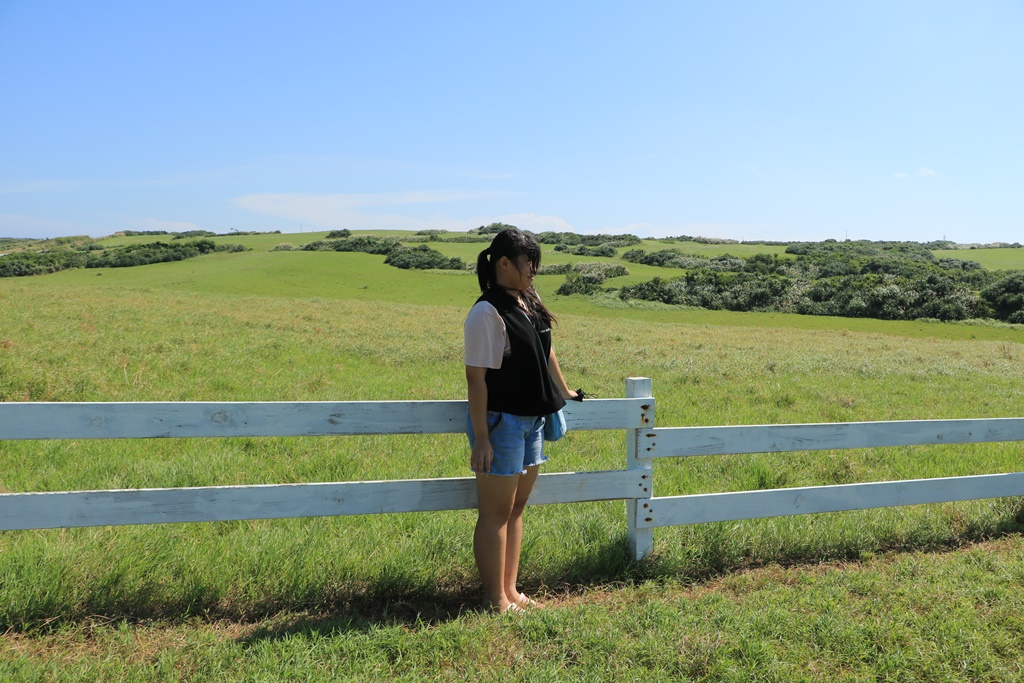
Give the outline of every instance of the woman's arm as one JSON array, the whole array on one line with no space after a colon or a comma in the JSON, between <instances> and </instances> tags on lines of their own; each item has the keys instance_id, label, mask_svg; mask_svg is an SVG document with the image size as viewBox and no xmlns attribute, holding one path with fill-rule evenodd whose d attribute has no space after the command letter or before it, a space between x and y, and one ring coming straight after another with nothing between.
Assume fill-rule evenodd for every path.
<instances>
[{"instance_id":1,"label":"woman's arm","mask_svg":"<svg viewBox=\"0 0 1024 683\"><path fill-rule=\"evenodd\" d=\"M493 450L489 438L489 431L487 423L487 407L488 397L486 381L487 368L466 365L467 393L470 418L474 435L474 444L471 454L471 466L475 471L484 473L489 472L491 463L493 459Z\"/></svg>"},{"instance_id":2,"label":"woman's arm","mask_svg":"<svg viewBox=\"0 0 1024 683\"><path fill-rule=\"evenodd\" d=\"M578 392L569 389L560 368L553 346L549 350L548 366L551 376L562 396L566 399L571 399L576 398Z\"/></svg>"}]
</instances>

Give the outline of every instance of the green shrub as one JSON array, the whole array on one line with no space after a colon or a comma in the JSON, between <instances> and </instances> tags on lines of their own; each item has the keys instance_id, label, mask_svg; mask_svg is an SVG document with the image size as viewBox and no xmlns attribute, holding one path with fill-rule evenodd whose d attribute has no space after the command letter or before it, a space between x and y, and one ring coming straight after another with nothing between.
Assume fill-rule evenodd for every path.
<instances>
[{"instance_id":1,"label":"green shrub","mask_svg":"<svg viewBox=\"0 0 1024 683\"><path fill-rule=\"evenodd\" d=\"M54 251L50 252L29 252L9 254L0 258L0 277L19 277L52 273L71 268L83 267L87 259L86 253L71 251Z\"/></svg>"},{"instance_id":2,"label":"green shrub","mask_svg":"<svg viewBox=\"0 0 1024 683\"><path fill-rule=\"evenodd\" d=\"M575 255L595 257L615 257L617 252L615 248L606 244L596 246L579 245L571 248L570 252Z\"/></svg>"},{"instance_id":3,"label":"green shrub","mask_svg":"<svg viewBox=\"0 0 1024 683\"><path fill-rule=\"evenodd\" d=\"M596 277L601 281L608 278L624 276L629 274L628 269L620 263L587 262L574 264L564 263L544 266L539 269L538 274L547 275L564 275L572 273Z\"/></svg>"},{"instance_id":4,"label":"green shrub","mask_svg":"<svg viewBox=\"0 0 1024 683\"><path fill-rule=\"evenodd\" d=\"M786 250L797 259L780 259L777 255L759 254L743 259L725 255L712 258L684 254L675 249L647 253L642 250L629 250L621 256L626 261L690 271L684 277L625 287L620 296L716 309L745 310L772 310L805 314L877 318L891 320L929 319L955 321L985 317L989 305L1003 321L1020 309L1024 300L1024 274L1020 286L1010 277L984 270L978 263L959 259L936 259L924 245L904 242L839 242L831 240L818 243L793 243ZM978 289L985 289L986 299L977 294Z\"/></svg>"},{"instance_id":5,"label":"green shrub","mask_svg":"<svg viewBox=\"0 0 1024 683\"><path fill-rule=\"evenodd\" d=\"M645 283L623 287L619 295L623 300L638 299L670 304L694 306L715 310L753 311L758 310L780 310L785 306L792 283L791 279L780 276L751 273L723 273L705 270L691 272L679 278L668 280L657 278Z\"/></svg>"},{"instance_id":6,"label":"green shrub","mask_svg":"<svg viewBox=\"0 0 1024 683\"><path fill-rule=\"evenodd\" d=\"M486 226L481 226L475 229L468 231L472 234L485 235L493 235L498 233L507 228L515 228L516 226L495 222L497 223L492 223Z\"/></svg>"},{"instance_id":7,"label":"green shrub","mask_svg":"<svg viewBox=\"0 0 1024 683\"><path fill-rule=\"evenodd\" d=\"M385 260L385 264L404 269L437 269L462 270L466 268L466 264L459 258L455 257L450 258L424 244L414 247L402 247L391 251Z\"/></svg>"},{"instance_id":8,"label":"green shrub","mask_svg":"<svg viewBox=\"0 0 1024 683\"><path fill-rule=\"evenodd\" d=\"M678 280L664 280L658 276L649 281L627 286L622 288L619 295L622 300L636 299L671 304L677 304L682 303L681 298L678 294Z\"/></svg>"},{"instance_id":9,"label":"green shrub","mask_svg":"<svg viewBox=\"0 0 1024 683\"><path fill-rule=\"evenodd\" d=\"M45 252L13 254L0 259L0 277L25 276L51 273L71 268L106 268L131 267L156 263L178 261L217 251L235 252L249 250L240 244L216 244L211 240L199 240L177 244L161 242L126 246L96 251L90 244L76 251L62 250Z\"/></svg>"},{"instance_id":10,"label":"green shrub","mask_svg":"<svg viewBox=\"0 0 1024 683\"><path fill-rule=\"evenodd\" d=\"M576 294L587 295L592 295L602 290L600 286L604 279L603 276L596 274L582 274L573 272L569 273L565 281L556 291L556 295L572 295Z\"/></svg>"},{"instance_id":11,"label":"green shrub","mask_svg":"<svg viewBox=\"0 0 1024 683\"><path fill-rule=\"evenodd\" d=\"M628 268L618 263L590 262L576 263L572 268L573 271L584 275L598 275L603 279L625 276L629 274Z\"/></svg>"},{"instance_id":12,"label":"green shrub","mask_svg":"<svg viewBox=\"0 0 1024 683\"><path fill-rule=\"evenodd\" d=\"M567 263L562 263L560 264L546 265L537 270L539 275L563 275L572 272L574 268L573 264Z\"/></svg>"},{"instance_id":13,"label":"green shrub","mask_svg":"<svg viewBox=\"0 0 1024 683\"><path fill-rule=\"evenodd\" d=\"M358 236L333 240L318 240L303 246L302 250L315 251L361 252L371 254L386 255L401 247L401 243L397 239L368 236Z\"/></svg>"},{"instance_id":14,"label":"green shrub","mask_svg":"<svg viewBox=\"0 0 1024 683\"><path fill-rule=\"evenodd\" d=\"M1002 278L981 292L981 297L990 305L995 317L1002 320L1015 323L1024 322L1024 272L1015 272Z\"/></svg>"},{"instance_id":15,"label":"green shrub","mask_svg":"<svg viewBox=\"0 0 1024 683\"><path fill-rule=\"evenodd\" d=\"M569 246L584 246L595 247L605 245L616 247L622 247L640 244L642 240L638 237L630 234L612 235L605 234L589 235L584 235L568 232L549 232L538 233L537 240L542 244L561 244Z\"/></svg>"},{"instance_id":16,"label":"green shrub","mask_svg":"<svg viewBox=\"0 0 1024 683\"><path fill-rule=\"evenodd\" d=\"M214 237L218 234L207 230L192 230L187 232L176 233L172 238L172 240L188 239L198 237Z\"/></svg>"},{"instance_id":17,"label":"green shrub","mask_svg":"<svg viewBox=\"0 0 1024 683\"><path fill-rule=\"evenodd\" d=\"M446 237L443 241L450 243L489 243L492 238L487 236L469 234L464 235L457 235Z\"/></svg>"},{"instance_id":18,"label":"green shrub","mask_svg":"<svg viewBox=\"0 0 1024 683\"><path fill-rule=\"evenodd\" d=\"M179 261L217 251L219 247L211 240L199 240L180 244L169 244L162 242L158 242L114 248L98 254L91 254L85 265L88 268L104 268L131 267L155 263ZM232 245L223 245L229 249Z\"/></svg>"}]
</instances>

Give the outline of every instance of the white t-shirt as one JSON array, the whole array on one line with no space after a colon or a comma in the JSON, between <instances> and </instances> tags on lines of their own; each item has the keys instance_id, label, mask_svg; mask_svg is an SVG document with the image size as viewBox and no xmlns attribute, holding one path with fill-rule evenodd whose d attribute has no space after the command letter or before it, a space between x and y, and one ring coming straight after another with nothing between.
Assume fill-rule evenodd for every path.
<instances>
[{"instance_id":1,"label":"white t-shirt","mask_svg":"<svg viewBox=\"0 0 1024 683\"><path fill-rule=\"evenodd\" d=\"M469 366L499 369L504 356L510 353L511 347L504 321L494 306L486 301L480 301L474 305L467 316L464 326L465 365Z\"/></svg>"}]
</instances>

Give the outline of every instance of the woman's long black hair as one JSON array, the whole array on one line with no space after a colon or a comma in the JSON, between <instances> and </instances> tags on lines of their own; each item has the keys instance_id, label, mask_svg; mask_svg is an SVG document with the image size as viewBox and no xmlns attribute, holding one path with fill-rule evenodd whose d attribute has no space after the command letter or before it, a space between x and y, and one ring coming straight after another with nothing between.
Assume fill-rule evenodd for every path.
<instances>
[{"instance_id":1,"label":"woman's long black hair","mask_svg":"<svg viewBox=\"0 0 1024 683\"><path fill-rule=\"evenodd\" d=\"M479 253L476 270L481 291L485 292L493 288L498 288L496 280L496 264L501 257L506 257L515 263L518 257L525 254L539 271L541 258L541 247L533 236L514 227L508 227L496 234L488 248ZM545 307L533 287L521 293L522 298L531 315L540 316L548 325L557 319Z\"/></svg>"}]
</instances>

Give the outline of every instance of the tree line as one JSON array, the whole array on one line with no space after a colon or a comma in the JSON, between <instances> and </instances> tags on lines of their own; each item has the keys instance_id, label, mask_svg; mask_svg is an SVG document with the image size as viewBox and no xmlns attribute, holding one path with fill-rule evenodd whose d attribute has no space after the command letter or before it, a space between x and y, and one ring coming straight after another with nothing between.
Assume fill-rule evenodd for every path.
<instances>
[{"instance_id":1,"label":"tree line","mask_svg":"<svg viewBox=\"0 0 1024 683\"><path fill-rule=\"evenodd\" d=\"M41 252L20 252L7 255L0 259L0 277L16 277L47 274L74 268L113 268L138 266L156 263L179 261L209 253L245 251L249 249L239 244L217 244L210 240L196 240L177 244L160 242L109 248L105 249L93 243L74 249L60 249Z\"/></svg>"},{"instance_id":2,"label":"tree line","mask_svg":"<svg viewBox=\"0 0 1024 683\"><path fill-rule=\"evenodd\" d=\"M448 257L424 243L413 246L406 246L398 239L370 236L345 236L338 239L318 240L303 246L301 250L314 251L359 252L386 256L384 263L401 269L432 269L465 270L469 266L459 257Z\"/></svg>"},{"instance_id":3,"label":"tree line","mask_svg":"<svg viewBox=\"0 0 1024 683\"><path fill-rule=\"evenodd\" d=\"M790 244L785 251L796 258L782 258L774 254L760 254L744 258L728 255L709 257L684 253L675 249L652 252L637 249L625 252L621 258L630 262L687 270L682 276L655 279L618 290L622 300L636 299L719 310L792 312L801 314L905 320L924 318L952 321L980 318L993 318L1013 323L1024 323L1024 271L988 271L975 261L952 258L937 258L924 244L903 242L832 241Z\"/></svg>"}]
</instances>

